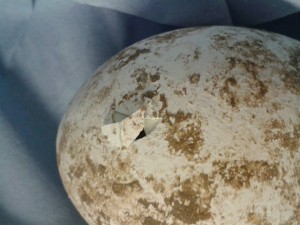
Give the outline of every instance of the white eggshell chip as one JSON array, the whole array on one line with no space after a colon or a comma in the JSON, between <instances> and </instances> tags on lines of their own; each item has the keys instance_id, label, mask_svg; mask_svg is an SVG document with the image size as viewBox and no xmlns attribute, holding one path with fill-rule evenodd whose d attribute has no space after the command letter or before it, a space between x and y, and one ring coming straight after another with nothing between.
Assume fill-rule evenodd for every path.
<instances>
[{"instance_id":1,"label":"white eggshell chip","mask_svg":"<svg viewBox=\"0 0 300 225\"><path fill-rule=\"evenodd\" d=\"M57 141L57 155L59 171L67 193L80 213L90 225L247 225L298 225L300 220L300 43L287 37L257 30L233 27L204 27L178 30L155 36L130 46L106 62L80 90L71 103L60 125Z\"/></svg>"}]
</instances>

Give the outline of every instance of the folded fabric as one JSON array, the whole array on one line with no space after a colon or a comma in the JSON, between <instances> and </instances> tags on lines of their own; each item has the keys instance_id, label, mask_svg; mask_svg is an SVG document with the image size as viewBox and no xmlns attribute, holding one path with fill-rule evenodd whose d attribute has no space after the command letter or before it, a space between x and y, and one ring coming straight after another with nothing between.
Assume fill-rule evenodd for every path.
<instances>
[{"instance_id":1,"label":"folded fabric","mask_svg":"<svg viewBox=\"0 0 300 225\"><path fill-rule=\"evenodd\" d=\"M211 1L201 0L191 0L187 1L175 0L142 0L127 0L123 1L117 0L74 0L82 4L87 4L99 7L109 8L115 10L164 24L180 26L195 26L202 25L223 24L230 25L228 24L241 25L252 25L266 22L280 18L299 11L300 7L300 2L297 0L271 0L254 0L250 1L246 0L215 0Z\"/></svg>"}]
</instances>

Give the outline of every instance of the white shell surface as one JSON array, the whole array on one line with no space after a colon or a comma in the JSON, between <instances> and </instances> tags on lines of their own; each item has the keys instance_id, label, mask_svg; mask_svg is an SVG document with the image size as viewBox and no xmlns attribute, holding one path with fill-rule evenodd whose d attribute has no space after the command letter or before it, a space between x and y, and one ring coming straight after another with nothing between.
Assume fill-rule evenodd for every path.
<instances>
[{"instance_id":1,"label":"white shell surface","mask_svg":"<svg viewBox=\"0 0 300 225\"><path fill-rule=\"evenodd\" d=\"M62 180L70 198L80 213L90 225L192 225L231 225L235 224L256 225L298 225L300 220L300 43L284 36L250 29L231 27L207 27L178 30L152 37L131 46L118 54L102 66L91 79L87 81L72 101L60 125L57 141L57 159ZM136 139L143 129L146 136Z\"/></svg>"}]
</instances>

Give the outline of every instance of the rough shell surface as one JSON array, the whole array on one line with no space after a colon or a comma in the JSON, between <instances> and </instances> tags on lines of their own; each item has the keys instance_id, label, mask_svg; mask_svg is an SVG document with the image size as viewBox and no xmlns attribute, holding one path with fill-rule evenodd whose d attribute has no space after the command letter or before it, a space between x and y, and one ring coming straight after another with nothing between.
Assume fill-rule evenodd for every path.
<instances>
[{"instance_id":1,"label":"rough shell surface","mask_svg":"<svg viewBox=\"0 0 300 225\"><path fill-rule=\"evenodd\" d=\"M70 198L80 213L90 225L192 225L231 225L235 224L256 225L299 225L300 218L300 43L284 36L250 29L227 27L208 27L178 30L149 38L131 46L118 54L102 66L91 79L87 81L72 101L61 123L57 140L57 157L60 174Z\"/></svg>"}]
</instances>

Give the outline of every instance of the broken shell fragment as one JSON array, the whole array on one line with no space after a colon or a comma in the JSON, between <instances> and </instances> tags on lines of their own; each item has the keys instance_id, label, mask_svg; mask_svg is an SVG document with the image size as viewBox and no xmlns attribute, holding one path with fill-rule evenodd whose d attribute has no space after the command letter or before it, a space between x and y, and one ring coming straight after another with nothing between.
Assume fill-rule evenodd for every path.
<instances>
[{"instance_id":1,"label":"broken shell fragment","mask_svg":"<svg viewBox=\"0 0 300 225\"><path fill-rule=\"evenodd\" d=\"M98 70L92 78L85 83L71 103L60 125L57 140L57 156L59 171L64 185L70 198L80 213L90 225L177 225L248 224L297 225L300 220L300 42L280 35L251 29L232 27L207 27L177 30L149 38L133 45L113 57Z\"/></svg>"}]
</instances>

